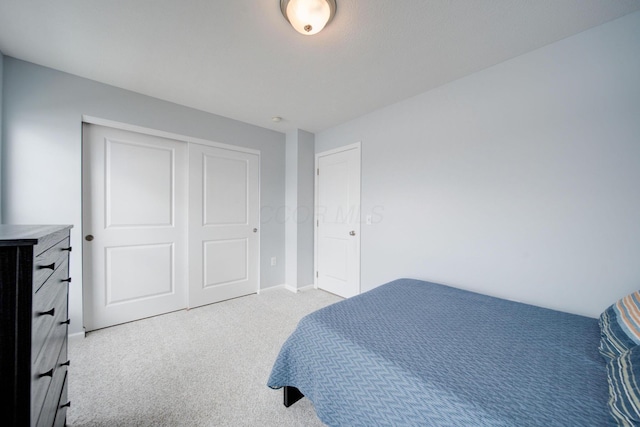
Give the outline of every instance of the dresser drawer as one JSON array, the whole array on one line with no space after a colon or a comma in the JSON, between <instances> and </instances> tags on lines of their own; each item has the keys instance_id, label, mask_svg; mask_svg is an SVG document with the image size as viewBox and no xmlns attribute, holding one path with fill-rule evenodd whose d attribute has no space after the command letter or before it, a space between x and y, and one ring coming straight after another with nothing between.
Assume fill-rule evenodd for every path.
<instances>
[{"instance_id":1,"label":"dresser drawer","mask_svg":"<svg viewBox=\"0 0 640 427\"><path fill-rule=\"evenodd\" d=\"M51 427L58 411L61 400L61 395L63 392L68 366L66 339L58 356L55 370L46 394L38 420L36 425L39 427Z\"/></svg>"},{"instance_id":2,"label":"dresser drawer","mask_svg":"<svg viewBox=\"0 0 640 427\"><path fill-rule=\"evenodd\" d=\"M62 349L63 355L66 358L67 326L61 319L66 318L66 308L62 314L55 317L55 322L40 353L32 367L31 402L31 420L37 420L48 391L57 372L61 366L59 361Z\"/></svg>"},{"instance_id":3,"label":"dresser drawer","mask_svg":"<svg viewBox=\"0 0 640 427\"><path fill-rule=\"evenodd\" d=\"M41 288L34 294L33 301L32 336L32 362L37 359L44 343L47 339L53 327L68 319L67 307L68 283L64 280L68 280L68 261L65 259L54 273L47 280Z\"/></svg>"},{"instance_id":4,"label":"dresser drawer","mask_svg":"<svg viewBox=\"0 0 640 427\"><path fill-rule=\"evenodd\" d=\"M35 257L34 262L33 285L34 291L37 291L62 263L68 259L68 254L70 250L69 238L67 237L60 241L50 248Z\"/></svg>"},{"instance_id":5,"label":"dresser drawer","mask_svg":"<svg viewBox=\"0 0 640 427\"><path fill-rule=\"evenodd\" d=\"M27 427L42 425L52 426L57 418L60 426L64 424L64 414L58 418L59 404L68 372L65 364L67 355L68 285L65 280L69 279L70 225L12 225L0 224L0 328L0 348L1 352L0 375L0 421L0 425Z\"/></svg>"},{"instance_id":6,"label":"dresser drawer","mask_svg":"<svg viewBox=\"0 0 640 427\"><path fill-rule=\"evenodd\" d=\"M59 402L57 408L56 415L54 423L54 427L65 427L66 423L67 408L71 407L68 398L67 386L68 384L68 374L65 373L65 377Z\"/></svg>"},{"instance_id":7,"label":"dresser drawer","mask_svg":"<svg viewBox=\"0 0 640 427\"><path fill-rule=\"evenodd\" d=\"M34 246L33 251L33 255L37 257L58 243L62 240L69 237L69 230L63 229L41 237L38 241L38 243Z\"/></svg>"}]
</instances>

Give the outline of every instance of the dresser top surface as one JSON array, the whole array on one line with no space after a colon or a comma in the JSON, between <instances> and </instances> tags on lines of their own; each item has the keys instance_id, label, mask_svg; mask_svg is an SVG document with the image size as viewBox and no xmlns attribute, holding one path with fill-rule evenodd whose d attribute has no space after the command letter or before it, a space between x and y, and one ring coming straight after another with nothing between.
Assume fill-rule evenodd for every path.
<instances>
[{"instance_id":1,"label":"dresser top surface","mask_svg":"<svg viewBox=\"0 0 640 427\"><path fill-rule=\"evenodd\" d=\"M0 224L0 246L33 245L37 244L40 239L53 233L72 228L72 225L20 225Z\"/></svg>"}]
</instances>

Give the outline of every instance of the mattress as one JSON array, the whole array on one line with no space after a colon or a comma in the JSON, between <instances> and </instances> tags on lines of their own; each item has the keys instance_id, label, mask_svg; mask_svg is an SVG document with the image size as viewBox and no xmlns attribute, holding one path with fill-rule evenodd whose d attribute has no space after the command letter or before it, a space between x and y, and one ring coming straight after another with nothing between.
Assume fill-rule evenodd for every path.
<instances>
[{"instance_id":1,"label":"mattress","mask_svg":"<svg viewBox=\"0 0 640 427\"><path fill-rule=\"evenodd\" d=\"M399 279L357 296L326 307L304 317L283 346L272 370L268 383L271 388L296 387L312 402L320 419L330 426L601 426L611 424L607 409L608 389L605 363L598 351L600 331L595 319L505 300L428 282L410 279Z\"/></svg>"}]
</instances>

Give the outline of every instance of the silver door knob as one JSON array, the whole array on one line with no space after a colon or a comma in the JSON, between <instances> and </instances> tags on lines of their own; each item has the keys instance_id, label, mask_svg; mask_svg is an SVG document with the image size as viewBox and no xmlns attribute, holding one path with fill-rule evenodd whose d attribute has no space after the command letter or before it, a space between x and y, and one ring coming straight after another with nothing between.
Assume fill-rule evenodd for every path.
<instances>
[{"instance_id":1,"label":"silver door knob","mask_svg":"<svg viewBox=\"0 0 640 427\"><path fill-rule=\"evenodd\" d=\"M350 236L355 236L356 234L356 232L355 231L351 231L349 232Z\"/></svg>"},{"instance_id":2,"label":"silver door knob","mask_svg":"<svg viewBox=\"0 0 640 427\"><path fill-rule=\"evenodd\" d=\"M92 241L94 238L94 236L89 234L90 235L86 235L85 238L86 241Z\"/></svg>"},{"instance_id":3,"label":"silver door knob","mask_svg":"<svg viewBox=\"0 0 640 427\"><path fill-rule=\"evenodd\" d=\"M257 233L258 229L257 228L253 228L253 232L256 233Z\"/></svg>"}]
</instances>

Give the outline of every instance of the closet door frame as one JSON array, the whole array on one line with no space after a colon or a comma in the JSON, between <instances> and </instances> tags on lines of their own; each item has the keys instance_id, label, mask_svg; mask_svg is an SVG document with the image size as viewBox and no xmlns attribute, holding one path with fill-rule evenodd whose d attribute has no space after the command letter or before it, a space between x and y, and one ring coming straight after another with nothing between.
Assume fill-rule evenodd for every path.
<instances>
[{"instance_id":1,"label":"closet door frame","mask_svg":"<svg viewBox=\"0 0 640 427\"><path fill-rule=\"evenodd\" d=\"M261 200L260 194L261 192L261 180L260 176L261 170L261 152L258 150L196 138L164 131L100 118L86 115L82 115L82 124L98 125L157 137L171 139L190 144L198 144L221 149L244 153L253 154L258 157L258 167L258 224L260 224ZM257 268L259 272L261 262L260 245L260 233L258 233ZM257 282L256 293L259 293L261 289L261 275L257 274ZM189 282L185 284L188 294L191 280L189 277ZM83 300L83 319L85 316L84 311L86 308ZM83 283L83 287L90 284ZM85 263L83 258L82 263Z\"/></svg>"}]
</instances>

